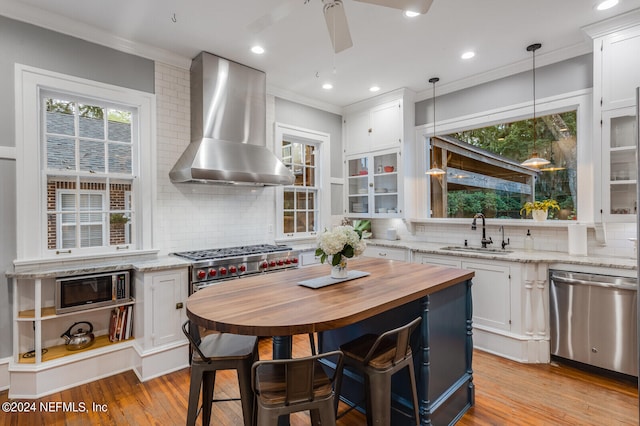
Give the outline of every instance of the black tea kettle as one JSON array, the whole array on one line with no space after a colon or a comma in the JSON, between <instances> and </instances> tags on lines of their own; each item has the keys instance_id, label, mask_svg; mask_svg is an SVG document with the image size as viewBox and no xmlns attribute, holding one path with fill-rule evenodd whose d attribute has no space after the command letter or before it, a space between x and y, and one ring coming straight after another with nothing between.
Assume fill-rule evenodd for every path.
<instances>
[{"instance_id":1,"label":"black tea kettle","mask_svg":"<svg viewBox=\"0 0 640 426\"><path fill-rule=\"evenodd\" d=\"M89 322L83 321L81 322L77 322L70 326L68 330L63 333L60 337L65 339L65 343L66 349L71 351L83 349L92 345L94 342L93 325ZM88 332L82 328L78 327L75 333L72 334L72 330L78 325L85 324L89 326Z\"/></svg>"}]
</instances>

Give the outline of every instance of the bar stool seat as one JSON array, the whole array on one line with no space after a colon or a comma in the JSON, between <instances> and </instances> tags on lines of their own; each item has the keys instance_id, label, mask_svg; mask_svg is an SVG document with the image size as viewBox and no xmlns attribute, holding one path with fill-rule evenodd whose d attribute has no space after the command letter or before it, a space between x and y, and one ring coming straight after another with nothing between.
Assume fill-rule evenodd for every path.
<instances>
[{"instance_id":1,"label":"bar stool seat","mask_svg":"<svg viewBox=\"0 0 640 426\"><path fill-rule=\"evenodd\" d=\"M278 425L278 416L295 412L310 410L312 425L321 424L325 426L335 425L336 417L335 406L335 399L339 389L342 372L342 363L343 355L339 350L302 358L270 360L259 361L253 364L251 381L256 397L257 426L267 426ZM326 374L319 359L327 359L335 362L335 368L330 376Z\"/></svg>"},{"instance_id":2,"label":"bar stool seat","mask_svg":"<svg viewBox=\"0 0 640 426\"><path fill-rule=\"evenodd\" d=\"M192 346L191 371L187 421L188 426L194 425L198 414L199 396L202 388L202 425L210 425L212 402L239 400L237 398L213 400L215 384L215 375L217 370L237 370L244 426L251 426L253 419L253 401L254 397L251 385L251 368L253 363L258 360L258 338L254 336L247 336L223 333L209 334L201 338L198 328L195 324L186 321L182 327Z\"/></svg>"},{"instance_id":3,"label":"bar stool seat","mask_svg":"<svg viewBox=\"0 0 640 426\"><path fill-rule=\"evenodd\" d=\"M391 377L397 372L408 367L414 411L415 424L419 425L420 420L416 382L410 340L411 335L422 319L418 317L406 325L386 332L380 335L366 334L340 346L340 350L344 353L344 363L347 368L351 367L363 374L365 386L367 425L384 425L389 426L391 421Z\"/></svg>"}]
</instances>

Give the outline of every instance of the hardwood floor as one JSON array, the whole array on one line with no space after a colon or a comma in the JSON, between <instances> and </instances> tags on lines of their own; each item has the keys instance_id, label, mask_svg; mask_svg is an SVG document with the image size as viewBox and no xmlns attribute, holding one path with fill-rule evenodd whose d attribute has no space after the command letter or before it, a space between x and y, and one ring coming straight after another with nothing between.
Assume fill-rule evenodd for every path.
<instances>
[{"instance_id":1,"label":"hardwood floor","mask_svg":"<svg viewBox=\"0 0 640 426\"><path fill-rule=\"evenodd\" d=\"M508 425L638 425L638 395L636 382L592 374L564 364L528 365L514 362L475 350L473 361L476 392L475 406L456 424L463 426ZM158 425L181 425L185 424L189 381L189 369L184 369L141 384L133 372L127 372L32 401L19 401L35 404L35 413L0 413L0 425ZM219 426L234 426L243 424L239 401L214 403L211 425ZM218 374L216 382L216 398L226 398L239 396L234 372L225 371ZM365 424L364 416L354 410L338 420L338 426L359 426ZM294 356L303 356L309 353L307 336L296 336L294 343ZM271 357L270 340L260 340L261 358ZM292 417L292 426L308 425L308 415L297 414ZM70 412L72 408L80 409L80 401L85 404L87 412ZM7 391L0 392L0 403L8 401ZM96 411L94 405L104 404L105 412ZM55 403L75 404L64 407Z\"/></svg>"}]
</instances>

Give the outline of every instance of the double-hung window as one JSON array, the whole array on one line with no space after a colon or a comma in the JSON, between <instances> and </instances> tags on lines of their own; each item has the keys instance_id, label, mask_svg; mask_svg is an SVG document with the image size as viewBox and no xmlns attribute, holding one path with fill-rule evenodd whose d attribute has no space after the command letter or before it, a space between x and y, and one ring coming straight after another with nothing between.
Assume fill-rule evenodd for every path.
<instances>
[{"instance_id":1,"label":"double-hung window","mask_svg":"<svg viewBox=\"0 0 640 426\"><path fill-rule=\"evenodd\" d=\"M285 187L283 191L283 232L289 236L298 235L310 235L316 232L318 209L318 196L319 188L316 183L318 183L316 159L317 148L314 144L298 141L284 140L282 144L282 156L283 162L294 174L295 180L293 185Z\"/></svg>"},{"instance_id":2,"label":"double-hung window","mask_svg":"<svg viewBox=\"0 0 640 426\"><path fill-rule=\"evenodd\" d=\"M120 253L126 249L131 252L152 249L152 209L155 197L155 153L153 141L155 129L155 95L145 92L16 64L16 137L17 233L22 236L17 240L17 262L41 261L48 258L99 256Z\"/></svg>"},{"instance_id":3,"label":"double-hung window","mask_svg":"<svg viewBox=\"0 0 640 426\"><path fill-rule=\"evenodd\" d=\"M328 174L329 150L329 134L297 128L276 123L276 138L281 160L294 173L295 179L293 184L279 189L277 201L278 221L277 227L278 238L289 239L296 239L312 237L328 222L330 215L330 206L329 199L323 197L323 190L330 188L330 180Z\"/></svg>"},{"instance_id":4,"label":"double-hung window","mask_svg":"<svg viewBox=\"0 0 640 426\"><path fill-rule=\"evenodd\" d=\"M136 111L125 106L101 102L97 100L78 98L68 94L43 91L40 104L43 116L42 143L45 160L44 172L47 184L47 249L71 249L133 244L130 230L135 218L131 200L136 177L133 168L136 150L135 129Z\"/></svg>"}]
</instances>

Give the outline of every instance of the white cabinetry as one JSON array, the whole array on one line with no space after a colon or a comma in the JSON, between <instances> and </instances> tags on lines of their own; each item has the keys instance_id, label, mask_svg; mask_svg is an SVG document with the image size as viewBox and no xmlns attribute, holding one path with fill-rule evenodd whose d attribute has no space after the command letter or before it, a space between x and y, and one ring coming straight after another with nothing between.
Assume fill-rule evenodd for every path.
<instances>
[{"instance_id":1,"label":"white cabinetry","mask_svg":"<svg viewBox=\"0 0 640 426\"><path fill-rule=\"evenodd\" d=\"M9 368L10 382L9 398L34 398L82 383L94 380L101 375L100 371L121 371L128 368L128 360L133 352L133 338L116 342L109 341L109 327L112 309L116 306L125 306L134 305L133 299L120 304L87 309L61 314L56 314L55 301L56 277L20 279L13 277L13 344L14 356ZM95 339L92 345L84 349L69 351L61 335L74 324L80 322L90 322ZM84 332L89 332L87 324L80 324L73 328L72 333L79 332L78 328L82 328Z\"/></svg>"},{"instance_id":2,"label":"white cabinetry","mask_svg":"<svg viewBox=\"0 0 640 426\"><path fill-rule=\"evenodd\" d=\"M139 265L122 260L133 267L130 278L132 298L119 304L81 310L57 315L55 307L56 276L69 276L80 271L85 275L119 269L121 265L111 268L99 267L93 268L83 265L65 271L55 268L34 273L21 272L10 275L13 286L13 341L14 355L9 367L9 398L35 398L132 369L142 381L188 366L188 343L181 331L181 323L186 320L185 305L188 287L188 264L151 266L143 262ZM60 335L76 322L90 322L95 336L95 342L87 348L69 351ZM109 337L111 313L114 307L132 306L132 332L130 338L111 343ZM87 332L87 326L83 324L73 328L74 333L80 327Z\"/></svg>"},{"instance_id":3,"label":"white cabinetry","mask_svg":"<svg viewBox=\"0 0 640 426\"><path fill-rule=\"evenodd\" d=\"M402 100L395 100L365 110L347 114L344 121L346 137L346 154L357 154L366 153L382 149L395 148L399 148L402 142L403 128L403 123Z\"/></svg>"},{"instance_id":4,"label":"white cabinetry","mask_svg":"<svg viewBox=\"0 0 640 426\"><path fill-rule=\"evenodd\" d=\"M522 362L535 363L547 363L550 359L549 339L548 288L548 272L546 264L499 261L492 259L468 258L457 256L444 256L421 253L413 254L415 263L429 264L473 270L475 274L472 281L473 321L473 335L474 347L502 356Z\"/></svg>"},{"instance_id":5,"label":"white cabinetry","mask_svg":"<svg viewBox=\"0 0 640 426\"><path fill-rule=\"evenodd\" d=\"M136 323L136 338L142 360L136 367L136 372L142 381L188 365L188 343L181 329L181 325L186 319L186 300L188 296L188 268L184 268L158 271L138 272L135 276L135 289L141 317Z\"/></svg>"},{"instance_id":6,"label":"white cabinetry","mask_svg":"<svg viewBox=\"0 0 640 426\"><path fill-rule=\"evenodd\" d=\"M635 89L640 86L640 29L638 22L640 11L636 10L607 21L586 28L586 32L594 39L594 101L593 105L594 117L594 158L602 158L601 164L596 163L596 172L600 171L600 179L596 178L596 185L601 185L600 190L596 192L596 220L605 222L610 221L635 221L637 205L636 196L637 169L635 163Z\"/></svg>"},{"instance_id":7,"label":"white cabinetry","mask_svg":"<svg viewBox=\"0 0 640 426\"><path fill-rule=\"evenodd\" d=\"M463 269L473 270L475 274L472 287L472 298L474 307L473 312L473 320L474 326L480 325L500 330L510 331L511 327L511 282L510 269L509 265L503 265L491 263L484 263L463 261L461 265Z\"/></svg>"},{"instance_id":8,"label":"white cabinetry","mask_svg":"<svg viewBox=\"0 0 640 426\"><path fill-rule=\"evenodd\" d=\"M313 266L311 265L319 264L320 262L320 257L315 255L315 250L310 250L306 251L307 250L300 252L299 256L299 263L300 267Z\"/></svg>"},{"instance_id":9,"label":"white cabinetry","mask_svg":"<svg viewBox=\"0 0 640 426\"><path fill-rule=\"evenodd\" d=\"M594 61L599 62L601 70L600 80L601 86L602 109L607 110L631 106L635 105L635 88L640 86L640 54L640 25L622 31L618 31L596 39L594 47Z\"/></svg>"},{"instance_id":10,"label":"white cabinetry","mask_svg":"<svg viewBox=\"0 0 640 426\"><path fill-rule=\"evenodd\" d=\"M613 110L602 111L602 183L604 187L602 203L603 220L608 221L622 220L627 221L635 221L637 210L637 197L636 193L637 177L635 133L636 122L634 108L630 107Z\"/></svg>"},{"instance_id":11,"label":"white cabinetry","mask_svg":"<svg viewBox=\"0 0 640 426\"><path fill-rule=\"evenodd\" d=\"M345 210L345 215L351 217L397 217L402 215L403 205L403 187L401 153L397 150L380 151L375 154L347 156L345 160L346 191Z\"/></svg>"},{"instance_id":12,"label":"white cabinetry","mask_svg":"<svg viewBox=\"0 0 640 426\"><path fill-rule=\"evenodd\" d=\"M368 245L364 252L362 256L379 258L391 260L405 261L409 261L410 254L409 250L401 248L396 248Z\"/></svg>"},{"instance_id":13,"label":"white cabinetry","mask_svg":"<svg viewBox=\"0 0 640 426\"><path fill-rule=\"evenodd\" d=\"M406 89L399 89L394 91L345 107L343 132L345 172L345 214L350 217L398 217L414 213L413 199L406 200L401 196L406 191L413 193L414 180L404 176L413 176L417 149L412 142L415 123L414 94ZM410 207L408 212L404 202L410 202Z\"/></svg>"}]
</instances>

